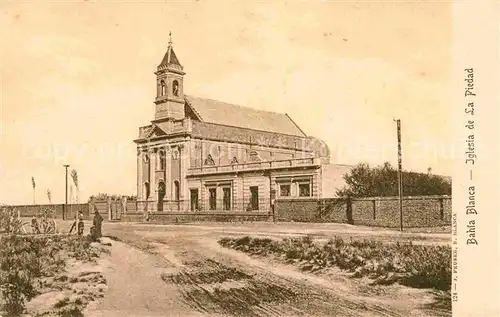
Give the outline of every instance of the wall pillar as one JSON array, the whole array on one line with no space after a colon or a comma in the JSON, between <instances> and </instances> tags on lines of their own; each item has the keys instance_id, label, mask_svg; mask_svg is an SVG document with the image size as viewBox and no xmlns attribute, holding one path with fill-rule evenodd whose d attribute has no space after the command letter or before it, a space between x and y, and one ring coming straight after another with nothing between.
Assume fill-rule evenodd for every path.
<instances>
[{"instance_id":1,"label":"wall pillar","mask_svg":"<svg viewBox=\"0 0 500 317\"><path fill-rule=\"evenodd\" d=\"M108 216L108 220L112 220L111 202L111 197L108 197L107 204L107 210Z\"/></svg>"},{"instance_id":2,"label":"wall pillar","mask_svg":"<svg viewBox=\"0 0 500 317\"><path fill-rule=\"evenodd\" d=\"M155 174L157 161L156 159L156 155L155 151L151 151L150 154L150 199L148 200L153 200L153 201L157 200L157 187Z\"/></svg>"},{"instance_id":3,"label":"wall pillar","mask_svg":"<svg viewBox=\"0 0 500 317\"><path fill-rule=\"evenodd\" d=\"M185 144L181 144L179 147L180 177L179 181L180 187L180 195L179 199L183 202L180 203L181 211L185 210L188 205L189 195L188 190L189 192L186 175L189 165L188 161L190 157L189 148Z\"/></svg>"},{"instance_id":4,"label":"wall pillar","mask_svg":"<svg viewBox=\"0 0 500 317\"><path fill-rule=\"evenodd\" d=\"M165 162L166 160L165 167L165 178L164 180L166 188L165 187L166 192L164 200L168 200L166 201L172 200L172 181L171 177L172 171L171 172L172 154L172 150L169 145L164 148L165 152Z\"/></svg>"},{"instance_id":5,"label":"wall pillar","mask_svg":"<svg viewBox=\"0 0 500 317\"><path fill-rule=\"evenodd\" d=\"M137 200L142 200L143 185L142 174L142 150L138 148L137 151L137 196Z\"/></svg>"}]
</instances>

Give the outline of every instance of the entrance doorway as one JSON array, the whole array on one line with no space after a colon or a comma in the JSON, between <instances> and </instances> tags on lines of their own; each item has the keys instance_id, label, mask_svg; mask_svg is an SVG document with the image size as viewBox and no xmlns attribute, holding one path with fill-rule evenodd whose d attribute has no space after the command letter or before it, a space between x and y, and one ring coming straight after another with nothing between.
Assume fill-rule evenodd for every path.
<instances>
[{"instance_id":1,"label":"entrance doorway","mask_svg":"<svg viewBox=\"0 0 500 317\"><path fill-rule=\"evenodd\" d=\"M191 206L190 210L192 211L196 211L199 209L198 200L198 189L191 189L190 192L190 202L191 202L190 206Z\"/></svg>"},{"instance_id":2,"label":"entrance doorway","mask_svg":"<svg viewBox=\"0 0 500 317\"><path fill-rule=\"evenodd\" d=\"M258 186L251 186L250 189L251 195L250 206L250 210L258 210L259 208L259 201Z\"/></svg>"},{"instance_id":3,"label":"entrance doorway","mask_svg":"<svg viewBox=\"0 0 500 317\"><path fill-rule=\"evenodd\" d=\"M163 211L163 201L165 197L166 191L166 187L165 183L161 181L158 186L158 204L157 209L159 212Z\"/></svg>"}]
</instances>

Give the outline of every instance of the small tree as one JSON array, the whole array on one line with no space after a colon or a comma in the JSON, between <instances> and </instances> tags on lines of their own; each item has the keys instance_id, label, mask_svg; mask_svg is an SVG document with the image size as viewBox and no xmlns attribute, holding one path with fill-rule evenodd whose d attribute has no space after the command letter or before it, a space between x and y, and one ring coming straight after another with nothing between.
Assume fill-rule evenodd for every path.
<instances>
[{"instance_id":1,"label":"small tree","mask_svg":"<svg viewBox=\"0 0 500 317\"><path fill-rule=\"evenodd\" d=\"M78 175L76 170L74 168L71 172L71 176L74 184L76 188L76 199L77 205L79 202L79 188Z\"/></svg>"}]
</instances>

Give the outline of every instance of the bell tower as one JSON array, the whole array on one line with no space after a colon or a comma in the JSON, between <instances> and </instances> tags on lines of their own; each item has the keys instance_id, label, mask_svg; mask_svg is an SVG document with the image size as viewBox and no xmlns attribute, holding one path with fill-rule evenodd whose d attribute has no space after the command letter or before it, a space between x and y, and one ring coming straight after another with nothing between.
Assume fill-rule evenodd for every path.
<instances>
[{"instance_id":1,"label":"bell tower","mask_svg":"<svg viewBox=\"0 0 500 317\"><path fill-rule=\"evenodd\" d=\"M167 51L158 67L156 72L155 72L157 84L157 95L155 101L155 120L167 119L183 119L185 115L184 106L185 103L183 89L183 77L185 73L173 49L171 35L171 31L169 35L170 36Z\"/></svg>"}]
</instances>

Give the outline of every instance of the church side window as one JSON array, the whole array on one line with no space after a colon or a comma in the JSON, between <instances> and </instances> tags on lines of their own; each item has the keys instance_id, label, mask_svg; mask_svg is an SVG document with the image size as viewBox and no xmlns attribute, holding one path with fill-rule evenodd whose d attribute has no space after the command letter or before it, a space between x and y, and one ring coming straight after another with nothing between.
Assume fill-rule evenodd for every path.
<instances>
[{"instance_id":1,"label":"church side window","mask_svg":"<svg viewBox=\"0 0 500 317\"><path fill-rule=\"evenodd\" d=\"M209 209L211 210L215 210L217 206L216 202L217 200L216 188L215 187L213 188L209 188Z\"/></svg>"},{"instance_id":2,"label":"church side window","mask_svg":"<svg viewBox=\"0 0 500 317\"><path fill-rule=\"evenodd\" d=\"M306 177L302 177L280 178L276 180L277 185L279 190L279 196L282 197L312 197L312 177Z\"/></svg>"},{"instance_id":3,"label":"church side window","mask_svg":"<svg viewBox=\"0 0 500 317\"><path fill-rule=\"evenodd\" d=\"M231 187L223 187L223 210L230 210L231 208Z\"/></svg>"},{"instance_id":4,"label":"church side window","mask_svg":"<svg viewBox=\"0 0 500 317\"><path fill-rule=\"evenodd\" d=\"M290 196L291 192L291 188L290 184L281 184L280 187L280 196L284 196L285 197Z\"/></svg>"},{"instance_id":5,"label":"church side window","mask_svg":"<svg viewBox=\"0 0 500 317\"><path fill-rule=\"evenodd\" d=\"M299 183L299 196L302 197L309 197L311 196L310 183Z\"/></svg>"}]
</instances>

